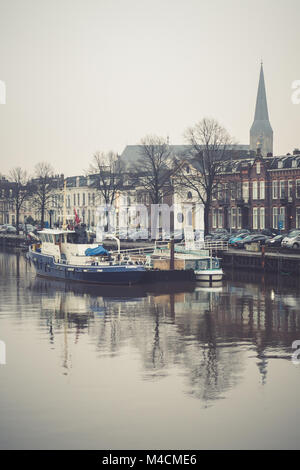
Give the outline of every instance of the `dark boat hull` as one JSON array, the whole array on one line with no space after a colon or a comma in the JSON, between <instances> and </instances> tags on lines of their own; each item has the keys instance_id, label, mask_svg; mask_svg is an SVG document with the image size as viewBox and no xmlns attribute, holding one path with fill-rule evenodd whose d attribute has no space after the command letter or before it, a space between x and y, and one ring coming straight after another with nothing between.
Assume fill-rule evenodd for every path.
<instances>
[{"instance_id":1,"label":"dark boat hull","mask_svg":"<svg viewBox=\"0 0 300 470\"><path fill-rule=\"evenodd\" d=\"M97 266L76 266L63 263L55 263L52 256L44 255L40 253L29 251L29 259L33 262L37 275L47 278L68 281L74 281L92 284L113 285L129 285L136 284L142 281L145 273L145 268L141 266L121 266L105 266L101 265Z\"/></svg>"}]
</instances>

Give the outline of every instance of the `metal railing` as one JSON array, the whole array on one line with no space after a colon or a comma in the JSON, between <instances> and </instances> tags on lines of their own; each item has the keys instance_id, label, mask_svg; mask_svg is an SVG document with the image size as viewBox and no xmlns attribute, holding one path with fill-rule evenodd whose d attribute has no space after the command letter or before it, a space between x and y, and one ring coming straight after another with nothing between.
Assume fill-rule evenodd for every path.
<instances>
[{"instance_id":1,"label":"metal railing","mask_svg":"<svg viewBox=\"0 0 300 470\"><path fill-rule=\"evenodd\" d=\"M227 241L215 240L216 241L205 240L204 243L204 249L219 251L228 251L228 243Z\"/></svg>"}]
</instances>

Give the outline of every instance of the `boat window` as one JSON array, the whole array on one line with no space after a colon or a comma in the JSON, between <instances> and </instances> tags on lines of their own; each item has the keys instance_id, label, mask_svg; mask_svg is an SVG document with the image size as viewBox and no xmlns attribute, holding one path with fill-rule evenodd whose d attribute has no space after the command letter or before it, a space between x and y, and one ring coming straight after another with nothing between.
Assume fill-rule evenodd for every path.
<instances>
[{"instance_id":1,"label":"boat window","mask_svg":"<svg viewBox=\"0 0 300 470\"><path fill-rule=\"evenodd\" d=\"M55 243L59 243L60 241L60 237L57 233L57 235L55 235Z\"/></svg>"},{"instance_id":2,"label":"boat window","mask_svg":"<svg viewBox=\"0 0 300 470\"><path fill-rule=\"evenodd\" d=\"M48 234L49 242L52 243L53 243L53 239L52 234Z\"/></svg>"},{"instance_id":3,"label":"boat window","mask_svg":"<svg viewBox=\"0 0 300 470\"><path fill-rule=\"evenodd\" d=\"M67 242L70 243L75 243L76 241L76 234L74 233L71 233L67 234Z\"/></svg>"},{"instance_id":4,"label":"boat window","mask_svg":"<svg viewBox=\"0 0 300 470\"><path fill-rule=\"evenodd\" d=\"M198 261L198 262L197 265L198 263L197 269L207 269L208 267L208 261L209 260L206 259Z\"/></svg>"},{"instance_id":5,"label":"boat window","mask_svg":"<svg viewBox=\"0 0 300 470\"><path fill-rule=\"evenodd\" d=\"M49 242L48 234L44 234L45 242Z\"/></svg>"}]
</instances>

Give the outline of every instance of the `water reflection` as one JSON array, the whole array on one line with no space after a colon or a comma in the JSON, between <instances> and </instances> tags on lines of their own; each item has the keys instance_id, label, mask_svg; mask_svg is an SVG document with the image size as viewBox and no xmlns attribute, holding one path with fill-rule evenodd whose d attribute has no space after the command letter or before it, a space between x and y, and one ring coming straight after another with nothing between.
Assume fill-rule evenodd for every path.
<instances>
[{"instance_id":1,"label":"water reflection","mask_svg":"<svg viewBox=\"0 0 300 470\"><path fill-rule=\"evenodd\" d=\"M298 280L292 279L263 277L247 273L229 273L223 285L210 288L195 285L167 284L127 287L104 287L58 282L35 278L34 272L23 256L2 254L0 260L2 302L0 310L15 316L22 318L29 306L35 306L37 327L46 328L50 348L61 347L61 366L64 374L68 374L72 366L71 344L76 347L82 335L88 335L98 357L107 356L114 358L119 357L126 348L137 354L142 365L141 377L145 380L158 380L175 371L185 377L185 392L206 403L226 396L227 391L235 387L242 379L247 362L247 353L256 358L261 384L266 384L268 375L268 360L273 359L290 359L292 341L300 337Z\"/></svg>"}]
</instances>

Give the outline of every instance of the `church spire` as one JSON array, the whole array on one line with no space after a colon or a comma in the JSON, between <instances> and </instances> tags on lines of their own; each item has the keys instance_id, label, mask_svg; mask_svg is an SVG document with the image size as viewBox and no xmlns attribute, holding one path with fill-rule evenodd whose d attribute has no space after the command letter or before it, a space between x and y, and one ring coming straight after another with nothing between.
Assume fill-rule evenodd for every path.
<instances>
[{"instance_id":1,"label":"church spire","mask_svg":"<svg viewBox=\"0 0 300 470\"><path fill-rule=\"evenodd\" d=\"M263 63L261 61L261 66L259 82L257 97L256 103L255 116L254 120L265 120L269 121L268 109L267 102L265 86L263 67Z\"/></svg>"},{"instance_id":2,"label":"church spire","mask_svg":"<svg viewBox=\"0 0 300 470\"><path fill-rule=\"evenodd\" d=\"M254 121L250 131L250 149L255 151L259 148L263 156L273 152L273 131L269 119L267 100L266 93L264 75L263 64L261 61L261 65L259 81L256 104Z\"/></svg>"}]
</instances>

